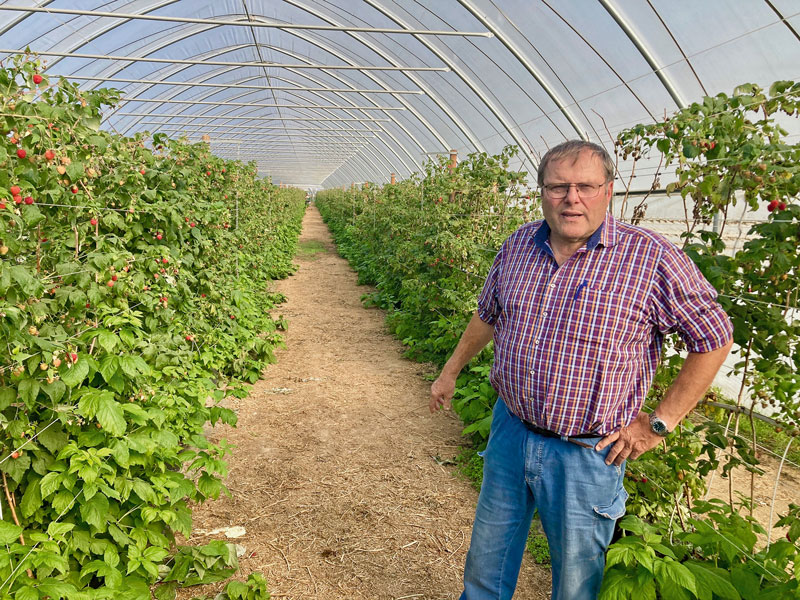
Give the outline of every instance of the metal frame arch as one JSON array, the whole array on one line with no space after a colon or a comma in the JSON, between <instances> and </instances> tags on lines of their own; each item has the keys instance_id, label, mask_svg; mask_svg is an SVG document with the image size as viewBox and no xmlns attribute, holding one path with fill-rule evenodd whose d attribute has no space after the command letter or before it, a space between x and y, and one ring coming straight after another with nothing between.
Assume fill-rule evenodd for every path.
<instances>
[{"instance_id":1,"label":"metal frame arch","mask_svg":"<svg viewBox=\"0 0 800 600\"><path fill-rule=\"evenodd\" d=\"M26 19L38 13L37 12L29 11L30 12L25 12L16 18L12 19L8 25L0 30L0 35L5 34L17 26ZM42 0L34 8L42 9L53 3L56 0ZM181 0L161 0L160 4L157 8L180 1ZM134 1L128 2L126 6L140 1L142 0L132 0ZM55 63L60 59L52 61ZM67 23L62 23L61 26L63 26Z\"/></svg>"},{"instance_id":2,"label":"metal frame arch","mask_svg":"<svg viewBox=\"0 0 800 600\"><path fill-rule=\"evenodd\" d=\"M365 140L362 145L346 150L343 155L343 163L350 163L353 169L368 181L371 169L379 173L383 171L368 156L360 157L362 153L370 143ZM305 146L309 149L299 151L294 146L291 151L281 154L276 161L278 167L285 159L295 159L305 161L311 161L320 156L319 151L323 146L336 147L320 140L316 145ZM262 146L257 140L244 139L231 143L231 146L247 146L252 149ZM274 148L270 146L271 141L264 141L263 149L267 151ZM360 159L372 163L372 168L363 164L359 164L355 159ZM265 162L261 159L255 159L265 168L269 167L270 162ZM214 150L230 151L231 148Z\"/></svg>"},{"instance_id":3,"label":"metal frame arch","mask_svg":"<svg viewBox=\"0 0 800 600\"><path fill-rule=\"evenodd\" d=\"M154 40L147 48L146 52L149 53L161 50L169 45L180 41L197 33L196 31L186 31L192 27L184 27L181 36L171 36L169 40L162 39ZM218 53L210 52L200 56L216 56L231 51L252 46L251 44L244 44L237 46L232 46L222 50ZM408 131L404 125L390 115L386 115L393 121L421 148L425 148L415 140L412 134ZM396 144L406 153L409 158L414 159L413 154L407 149L403 143L396 139L392 133L384 129L388 135L390 135ZM304 40L334 55L339 56L339 54L317 40ZM307 58L296 55L286 49L272 46L269 46L280 52L292 57L307 62ZM187 67L175 65L171 72L169 68L163 69L156 69L150 73L155 73L159 72L174 73L179 72ZM332 73L331 76L347 85L352 86L352 82ZM411 170L402 158L389 146L387 146L398 159L410 170ZM389 88L377 78L372 76L370 77L385 89ZM194 28L204 31L210 28L203 26L199 26ZM353 64L352 60L348 58L341 58L346 62ZM315 80L312 76L304 75L307 78L313 81ZM383 153L380 149L376 148L376 151ZM118 72L111 69L112 74ZM141 119L135 119L132 121L136 122ZM286 69L291 72L295 72L290 69ZM131 127L130 126L124 130L126 131ZM114 109L112 113L118 110ZM109 72L108 68L105 72Z\"/></svg>"},{"instance_id":4,"label":"metal frame arch","mask_svg":"<svg viewBox=\"0 0 800 600\"><path fill-rule=\"evenodd\" d=\"M469 13L486 27L518 61L539 84L551 100L572 126L575 132L586 142L588 137L564 102L536 68L525 54L500 28L486 16L480 13L471 0L457 0ZM539 107L544 116L548 112Z\"/></svg>"},{"instance_id":5,"label":"metal frame arch","mask_svg":"<svg viewBox=\"0 0 800 600\"><path fill-rule=\"evenodd\" d=\"M186 26L180 26L173 29L144 47L142 51L145 55L164 48L172 44L176 43L193 35L222 26L222 25L187 24ZM76 49L91 43L100 37L110 32L118 26L128 23L131 19L120 19L92 35L77 41L69 47ZM332 51L332 46L327 45L317 40L313 40L306 36L302 36L305 41L313 44L328 52L341 57L340 53ZM413 111L417 117L435 137L439 137L437 131L411 106L404 102L407 108ZM401 123L397 119L393 119L396 123L422 150L426 149L415 138L413 134ZM152 4L143 14L173 3L173 0ZM387 131L397 145L404 150L407 155L413 160L413 156L405 146L398 140L391 133ZM385 89L389 89L387 85L372 75L368 73L369 77ZM115 73L125 67L116 68L111 67L100 72ZM403 162L405 167L411 171L410 167L406 165L402 158L394 152L391 146L387 146L397 158ZM125 128L125 132L137 124L138 119L133 119L133 123ZM438 107L446 112L445 113L451 116L448 110L437 102ZM231 51L236 48L247 47L243 45L236 47L230 47L222 52ZM353 84L338 76L337 79L348 85ZM169 69L160 70L156 69L150 73L165 72L169 72ZM298 8L307 12L311 12L306 7L294 5ZM245 15L237 15L236 20L241 20ZM375 149L378 153L384 154L377 146ZM286 33L294 34L290 30L282 29ZM107 119L113 117L114 109ZM380 55L386 58L385 53L381 52ZM346 59L347 62L353 63L351 59ZM209 53L210 57L217 54ZM278 49L282 52L287 52L283 49ZM397 65L396 60L391 63ZM180 69L178 69L172 72L179 72ZM54 64L59 61L54 61Z\"/></svg>"},{"instance_id":6,"label":"metal frame arch","mask_svg":"<svg viewBox=\"0 0 800 600\"><path fill-rule=\"evenodd\" d=\"M408 110L414 114L417 118L442 144L443 140L438 133L416 109L401 97L394 98ZM420 149L424 151L425 147L416 138L397 118L386 115L392 119ZM366 71L364 75L368 77L385 89L389 88L386 84ZM344 78L334 73L325 72L332 78L348 85L352 85L352 83L344 80ZM329 48L323 48L327 51L333 54L345 62L351 62L352 59L343 56ZM316 40L308 39L302 35L296 34L296 36L313 45L318 45ZM364 98L369 102L377 104L375 101L369 98ZM344 99L339 92L330 92L332 93ZM389 62L394 64L394 61L386 57L383 57ZM406 151L410 158L412 157L411 152ZM274 48L271 44L263 47ZM315 81L313 77L307 76L310 80ZM285 69L291 72L295 72L291 69ZM297 56L294 58L301 58Z\"/></svg>"},{"instance_id":7,"label":"metal frame arch","mask_svg":"<svg viewBox=\"0 0 800 600\"><path fill-rule=\"evenodd\" d=\"M224 26L222 25L187 24L184 26L178 26L171 31L172 35L165 35L158 39L154 40L142 49L143 53L148 54L162 49L189 37L205 31ZM355 64L353 60L349 58L344 58L343 54L334 51L332 46L323 43L306 35L300 35L291 30L281 29L281 31L302 39L308 43L312 44L350 64ZM101 32L99 32L83 41L82 46L90 43L99 37L109 32L118 26L128 23L131 20L123 18ZM406 108L414 112L416 117L424 124L426 128L446 146L444 142L438 135L435 129L410 105L402 101ZM421 150L425 151L425 147L417 141L413 134L399 121L388 115L392 119ZM391 133L387 131L392 137L394 141L406 154L410 159L414 160L413 154L398 140ZM160 3L157 3L146 12L157 9L175 2L177 0L166 0ZM386 84L370 73L364 72L374 81L385 89L391 89ZM272 46L271 47L288 56L293 56L293 54L285 49ZM251 20L244 15L237 14L233 21ZM335 78L352 87L352 83L339 76L334 76ZM289 4L306 12L313 13L305 7L289 3ZM393 154L410 170L401 157L392 150ZM263 17L259 16L255 20L260 21L264 21ZM164 39L169 39L163 45L159 45ZM389 61L394 65L399 66L396 61ZM209 53L209 56L217 56L217 54ZM387 58L383 53L379 53L383 58ZM239 48L247 47L247 45L234 47ZM294 58L299 58L305 60L303 57L294 56ZM81 48L80 44L72 48ZM158 72L161 70L157 69L150 73ZM375 149L382 154L381 150L377 148ZM121 68L116 71L111 70L114 73L118 72ZM179 31L181 35L174 35ZM166 68L164 72L170 72ZM445 110L441 105L440 109ZM179 70L173 72L179 72Z\"/></svg>"},{"instance_id":8,"label":"metal frame arch","mask_svg":"<svg viewBox=\"0 0 800 600\"><path fill-rule=\"evenodd\" d=\"M186 84L199 83L205 83L210 79L224 75L237 69L239 67L225 66L221 66L210 72L205 72L196 77L185 80ZM320 124L316 126L315 130L323 132L331 132L340 130L329 127L327 123L320 122ZM142 83L137 85L143 89L151 89L154 85L161 85L161 81L156 83ZM272 76L272 78L294 84L298 83L290 78L283 76ZM260 77L256 75L238 80L245 83ZM98 82L86 87L91 89L98 86L102 82ZM223 127L231 123L213 125L213 127ZM194 124L189 126L197 127L202 126L199 124ZM227 118L220 115L219 120L224 120ZM136 126L142 120L137 120ZM159 113L152 113L155 116ZM187 115L188 119L192 115ZM297 90L301 92L306 90Z\"/></svg>"},{"instance_id":9,"label":"metal frame arch","mask_svg":"<svg viewBox=\"0 0 800 600\"><path fill-rule=\"evenodd\" d=\"M393 122L421 149L425 149L414 136L399 119L391 114L384 115ZM382 125L377 126L391 137L394 142L413 160L413 156L403 143L400 142L391 131L386 130ZM307 58L299 54L267 44L261 46L280 51L297 60L305 61ZM322 80L312 75L306 75L300 74L290 68L285 70L307 79L323 85ZM347 85L351 85L353 83L334 73L326 73L330 77ZM336 92L329 92L344 102L352 102L340 93ZM327 48L322 48L349 63L351 59L340 55ZM403 159L390 146L386 145L392 152L406 167L410 169ZM328 100L330 99L318 92L308 92ZM304 40L313 45L318 45L317 40ZM365 98L365 100L377 106L376 102L370 98ZM354 108L350 109L346 104L341 106L346 109L353 110L359 110ZM377 77L375 82L384 87L384 83L377 80ZM376 147L376 149L386 158L383 152ZM354 113L352 116L357 117Z\"/></svg>"},{"instance_id":10,"label":"metal frame arch","mask_svg":"<svg viewBox=\"0 0 800 600\"><path fill-rule=\"evenodd\" d=\"M202 59L208 57L215 57L225 53L248 47L248 45L243 45L239 46L233 46L222 49L215 49L200 55L195 55ZM174 65L170 67L163 67L150 72L154 73L173 74L179 72L189 67L186 65ZM102 72L104 74L110 72L114 74L125 68L122 66L113 65ZM119 105L110 110L105 116L103 120L107 120L113 117L116 112L123 107ZM155 48L151 51L159 51L167 45ZM140 117L132 120L137 121ZM156 77L159 75L151 75Z\"/></svg>"},{"instance_id":11,"label":"metal frame arch","mask_svg":"<svg viewBox=\"0 0 800 600\"><path fill-rule=\"evenodd\" d=\"M92 26L96 24L96 20L74 31L73 34L76 34L83 30L88 29L94 33L86 38L82 43L71 47L76 48L83 47L116 28L125 24L131 21L131 19L119 18L113 22L109 22L108 26L100 29L93 29ZM151 6L146 7L143 14L149 12L174 4L181 0L154 0ZM48 69L62 60L67 57L55 57L48 65ZM56 0L50 0L38 6L40 8L54 2ZM25 14L25 18L37 14L33 12ZM136 0L130 2L126 5L134 4ZM66 37L59 41L63 42L69 37Z\"/></svg>"},{"instance_id":12,"label":"metal frame arch","mask_svg":"<svg viewBox=\"0 0 800 600\"><path fill-rule=\"evenodd\" d=\"M472 135L471 131L439 98L438 94L434 93L425 82L409 72L404 75L415 83L436 106L445 114L473 145L477 150L482 151L483 147L480 141ZM368 40L363 39L362 35L354 32L347 33L372 51L394 65L398 64L394 57L389 53ZM336 19L309 8L297 0L282 0L287 4L297 7L322 20L332 24L340 24ZM443 146L447 151L452 145L447 143L434 127L415 110L409 106L408 107ZM385 85L378 81L371 73L363 73L380 85ZM396 99L405 105L409 104L402 98ZM426 151L428 150L418 143L421 150Z\"/></svg>"},{"instance_id":13,"label":"metal frame arch","mask_svg":"<svg viewBox=\"0 0 800 600\"><path fill-rule=\"evenodd\" d=\"M633 27L616 7L612 5L611 0L598 0L599 2L622 30L640 53L677 105L679 109L686 107L686 103L672 82L663 69L659 67L651 53L639 36Z\"/></svg>"},{"instance_id":14,"label":"metal frame arch","mask_svg":"<svg viewBox=\"0 0 800 600\"><path fill-rule=\"evenodd\" d=\"M478 54L482 55L507 77L509 81L518 87L521 94L529 100L541 113L538 118L543 118L550 122L556 131L566 138L568 137L562 130L562 126L555 122L551 117L553 111L546 111L532 95L509 74L505 66L514 61L505 61L501 63L488 55L487 52L469 40L464 40L472 45L472 51ZM494 133L487 136L482 139L483 142L498 137L502 139L504 145L512 142L504 138L509 130L498 129L494 123L487 120L488 124L494 129ZM410 0L415 4L435 17L440 18L430 7L424 5L421 0ZM522 127L524 123L518 123L516 118L516 113L506 111L515 127L522 131ZM514 23L490 0L489 3L505 16L507 21L514 27ZM470 9L470 13L477 19L482 18L477 12L477 10L473 13ZM574 123L581 137L585 137L580 131L580 125ZM523 154L521 161L524 165L527 159ZM504 39L499 41L508 49ZM462 3L463 8L471 9L471 6L466 6ZM587 125L591 126L591 122L586 118ZM494 37L498 37L494 32L490 32ZM479 108L470 102L477 111ZM502 106L502 99L498 99L501 104ZM473 68L468 70L475 72ZM581 111L584 117L587 116ZM521 62L518 58L517 63ZM480 74L478 78L480 81Z\"/></svg>"},{"instance_id":15,"label":"metal frame arch","mask_svg":"<svg viewBox=\"0 0 800 600\"><path fill-rule=\"evenodd\" d=\"M425 148L399 119L401 119L390 114L385 115L401 129L408 137L412 141L424 152ZM380 124L376 126L385 133L399 146L412 161L414 160L413 154L407 149L403 143L399 141L395 135L385 127ZM376 136L380 141L384 143L411 173L412 169L405 162L402 157L395 152L380 136ZM431 128L421 116L417 115L416 110L401 101L402 104L417 116L428 128L435 135L435 129ZM347 85L351 85L351 83L335 73L325 73L330 77ZM321 84L321 80L311 75L302 75L310 80ZM373 77L368 73L364 73L379 85L386 87L384 83ZM334 53L338 57L345 62L349 62L352 60ZM292 57L301 60L306 60L300 55ZM367 101L376 104L374 100L366 98ZM314 45L315 41L306 40ZM285 69L290 72L295 72L291 69ZM269 44L264 47L274 47ZM336 91L331 93L339 95ZM341 100L347 100L343 96Z\"/></svg>"},{"instance_id":16,"label":"metal frame arch","mask_svg":"<svg viewBox=\"0 0 800 600\"><path fill-rule=\"evenodd\" d=\"M390 162L384 151L379 146L375 144L375 138L383 142L378 136L371 136L364 139L365 145L369 145L374 150L377 157L387 164L391 163ZM313 108L293 109L299 111L308 111L314 114L318 114L327 115L332 113L323 107L319 108ZM370 159L369 160L377 171L383 170ZM398 159L402 162L402 158L387 145L387 146ZM349 107L343 106L342 108L347 110L348 113L359 109L349 109ZM241 96L234 96L231 98L240 98Z\"/></svg>"},{"instance_id":17,"label":"metal frame arch","mask_svg":"<svg viewBox=\"0 0 800 600\"><path fill-rule=\"evenodd\" d=\"M603 54L592 45L589 40L558 11L552 5L550 0L540 0L544 6L545 6L573 32L606 66L613 75L618 79L620 83L643 108L653 121L657 121L656 117L645 103L631 87L630 82L626 81Z\"/></svg>"},{"instance_id":18,"label":"metal frame arch","mask_svg":"<svg viewBox=\"0 0 800 600\"><path fill-rule=\"evenodd\" d=\"M375 126L389 136L395 144L397 144L413 161L413 156L403 143L398 140L394 133L388 130L382 125L379 124ZM387 143L381 136L375 136L375 139L385 145L394 156L412 173L412 170L405 161L392 146ZM386 115L394 123L419 146L424 149L414 137L399 120L391 115ZM328 73L329 76L350 86L350 82L339 76L334 73ZM321 80L311 75L301 75L312 81L322 84ZM307 60L301 56L292 57L301 60ZM379 153L388 161L384 152ZM285 69L291 72L295 72L291 69ZM343 60L348 61L351 59L344 59ZM312 111L317 109L308 109Z\"/></svg>"},{"instance_id":19,"label":"metal frame arch","mask_svg":"<svg viewBox=\"0 0 800 600\"><path fill-rule=\"evenodd\" d=\"M503 115L499 113L494 104L472 80L466 73L442 52L422 36L414 35L417 40L424 45L456 74L478 97L497 119L516 142L522 152L533 166L537 163L532 155L527 140L520 139L514 127L510 126ZM362 0L383 14L389 19L406 29L411 29L405 21L385 8L377 6L375 0Z\"/></svg>"}]
</instances>

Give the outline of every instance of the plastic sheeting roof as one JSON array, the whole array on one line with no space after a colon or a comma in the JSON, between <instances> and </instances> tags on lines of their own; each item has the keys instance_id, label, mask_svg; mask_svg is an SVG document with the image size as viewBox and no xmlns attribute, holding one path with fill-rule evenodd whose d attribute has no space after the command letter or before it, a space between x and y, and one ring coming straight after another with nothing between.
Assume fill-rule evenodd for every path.
<instances>
[{"instance_id":1,"label":"plastic sheeting roof","mask_svg":"<svg viewBox=\"0 0 800 600\"><path fill-rule=\"evenodd\" d=\"M400 179L418 170L427 156L456 149L461 156L476 151L495 153L508 144L520 145L524 169L533 170L542 151L565 139L584 137L611 147L610 134L640 122L652 122L706 95L728 92L746 81L766 87L775 80L800 78L800 3L796 0L360 0L64 0L42 1L9 0L0 4L0 53L11 54L28 46L47 60L47 74L72 78L86 88L113 87L123 90L124 103L106 115L104 127L129 135L139 131L159 131L196 140L207 133L215 154L257 162L261 174L293 185L330 187L364 181L386 182L393 171Z\"/></svg>"}]
</instances>

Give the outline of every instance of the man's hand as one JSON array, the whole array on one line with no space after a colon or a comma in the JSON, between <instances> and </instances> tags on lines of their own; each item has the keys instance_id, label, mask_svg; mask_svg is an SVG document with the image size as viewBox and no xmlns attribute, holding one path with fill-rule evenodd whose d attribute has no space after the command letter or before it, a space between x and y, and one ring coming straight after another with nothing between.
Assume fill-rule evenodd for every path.
<instances>
[{"instance_id":1,"label":"man's hand","mask_svg":"<svg viewBox=\"0 0 800 600\"><path fill-rule=\"evenodd\" d=\"M455 391L456 378L448 375L443 372L431 386L431 396L429 404L430 412L433 413L442 407L446 410L450 410L451 406L451 400Z\"/></svg>"},{"instance_id":2,"label":"man's hand","mask_svg":"<svg viewBox=\"0 0 800 600\"><path fill-rule=\"evenodd\" d=\"M607 456L605 461L607 465L614 464L618 466L626 459L635 460L644 453L658 445L664 438L654 433L650 427L648 414L642 411L630 425L603 438L594 448L598 451L602 450L611 444L614 444Z\"/></svg>"},{"instance_id":3,"label":"man's hand","mask_svg":"<svg viewBox=\"0 0 800 600\"><path fill-rule=\"evenodd\" d=\"M442 407L446 410L451 409L451 400L455 391L456 380L462 368L487 345L493 336L494 327L481 320L476 311L460 339L452 355L443 368L438 378L431 386L431 395L429 407L432 414Z\"/></svg>"},{"instance_id":4,"label":"man's hand","mask_svg":"<svg viewBox=\"0 0 800 600\"><path fill-rule=\"evenodd\" d=\"M729 341L725 346L705 353L696 353L690 352L684 362L678 375L657 407L658 414L673 430L686 415L692 410L708 388L731 348L733 342ZM602 439L594 448L599 451L614 443L606 459L607 465L613 463L619 466L625 459L636 459L642 454L658 445L663 438L652 432L649 423L649 416L641 411L635 420L627 427Z\"/></svg>"}]
</instances>

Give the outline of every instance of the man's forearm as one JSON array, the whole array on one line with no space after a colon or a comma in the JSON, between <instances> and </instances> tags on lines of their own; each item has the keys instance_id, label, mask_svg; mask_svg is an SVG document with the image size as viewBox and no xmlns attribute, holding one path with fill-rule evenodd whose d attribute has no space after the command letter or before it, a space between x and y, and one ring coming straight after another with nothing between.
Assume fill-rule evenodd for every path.
<instances>
[{"instance_id":1,"label":"man's forearm","mask_svg":"<svg viewBox=\"0 0 800 600\"><path fill-rule=\"evenodd\" d=\"M715 376L725 360L732 346L732 342L719 349L704 353L689 353L677 377L656 409L656 414L665 421L670 430L674 429L680 422L697 404L711 384Z\"/></svg>"},{"instance_id":2,"label":"man's forearm","mask_svg":"<svg viewBox=\"0 0 800 600\"><path fill-rule=\"evenodd\" d=\"M486 322L482 321L476 312L469 323L452 355L443 368L442 373L454 377L458 375L463 367L487 345L492 339L494 331L494 327Z\"/></svg>"}]
</instances>

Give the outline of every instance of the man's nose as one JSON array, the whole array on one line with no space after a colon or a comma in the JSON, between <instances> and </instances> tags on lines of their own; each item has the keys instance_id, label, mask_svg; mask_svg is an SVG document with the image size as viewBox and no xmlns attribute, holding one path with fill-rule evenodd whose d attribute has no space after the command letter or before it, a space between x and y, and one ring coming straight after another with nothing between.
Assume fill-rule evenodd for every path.
<instances>
[{"instance_id":1,"label":"man's nose","mask_svg":"<svg viewBox=\"0 0 800 600\"><path fill-rule=\"evenodd\" d=\"M577 184L570 184L567 191L567 195L565 196L565 200L572 202L578 202L580 199Z\"/></svg>"}]
</instances>

